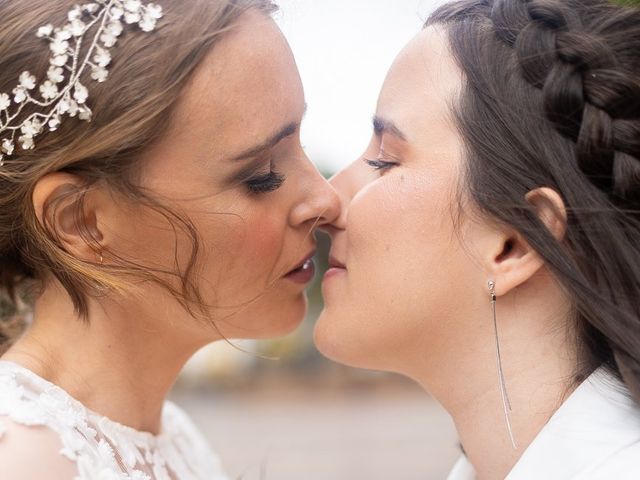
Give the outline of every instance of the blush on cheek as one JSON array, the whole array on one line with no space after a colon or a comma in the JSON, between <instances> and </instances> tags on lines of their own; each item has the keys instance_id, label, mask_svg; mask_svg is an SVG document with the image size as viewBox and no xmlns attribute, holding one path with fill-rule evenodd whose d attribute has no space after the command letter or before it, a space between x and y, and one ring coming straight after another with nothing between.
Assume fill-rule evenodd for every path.
<instances>
[{"instance_id":1,"label":"blush on cheek","mask_svg":"<svg viewBox=\"0 0 640 480\"><path fill-rule=\"evenodd\" d=\"M202 277L207 284L205 294L209 296L213 305L224 304L224 321L218 325L224 335L231 338L271 338L290 333L303 320L306 308L306 298L301 290L292 295L292 288L285 288L289 283L277 281L283 270L289 268L288 254L297 259L297 253L292 253L293 247L288 242L287 229L281 211L278 216L272 209L271 213L259 208L253 208L241 215L227 215L218 217L215 221L209 220L201 237L205 240Z\"/></svg>"},{"instance_id":2,"label":"blush on cheek","mask_svg":"<svg viewBox=\"0 0 640 480\"><path fill-rule=\"evenodd\" d=\"M235 247L235 256L238 260L243 259L242 263L249 267L258 271L270 271L276 268L282 252L284 241L284 229L281 221L267 215L249 217L243 225L241 230L229 236L229 240Z\"/></svg>"},{"instance_id":3,"label":"blush on cheek","mask_svg":"<svg viewBox=\"0 0 640 480\"><path fill-rule=\"evenodd\" d=\"M222 258L212 259L213 267L218 271L216 277L225 283L233 283L224 290L236 290L237 296L242 297L243 289L246 294L258 288L263 288L278 274L277 269L282 268L282 261L281 257L285 239L284 234L285 230L281 220L265 212L258 212L212 226L212 232L210 244L215 255L220 254Z\"/></svg>"}]
</instances>

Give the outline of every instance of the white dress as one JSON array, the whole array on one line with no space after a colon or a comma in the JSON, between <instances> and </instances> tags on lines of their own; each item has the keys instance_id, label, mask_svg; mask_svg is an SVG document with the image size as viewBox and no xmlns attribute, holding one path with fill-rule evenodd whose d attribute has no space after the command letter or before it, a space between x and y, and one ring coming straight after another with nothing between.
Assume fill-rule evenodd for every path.
<instances>
[{"instance_id":1,"label":"white dress","mask_svg":"<svg viewBox=\"0 0 640 480\"><path fill-rule=\"evenodd\" d=\"M228 480L222 471L219 460L184 412L171 402L165 402L162 415L162 432L158 435L138 431L118 423L89 410L63 390L20 365L6 361L0 361L0 450L5 442L10 442L12 431L24 441L24 429L27 428L27 440L31 437L36 444L25 444L24 449L34 450L44 433L54 439L60 454L68 459L74 473L68 480Z\"/></svg>"},{"instance_id":2,"label":"white dress","mask_svg":"<svg viewBox=\"0 0 640 480\"><path fill-rule=\"evenodd\" d=\"M507 476L505 480L640 480L640 407L632 399L625 385L602 369L598 369L577 388L556 412L536 437ZM473 467L466 457L462 455L447 480L475 480L476 476Z\"/></svg>"}]
</instances>

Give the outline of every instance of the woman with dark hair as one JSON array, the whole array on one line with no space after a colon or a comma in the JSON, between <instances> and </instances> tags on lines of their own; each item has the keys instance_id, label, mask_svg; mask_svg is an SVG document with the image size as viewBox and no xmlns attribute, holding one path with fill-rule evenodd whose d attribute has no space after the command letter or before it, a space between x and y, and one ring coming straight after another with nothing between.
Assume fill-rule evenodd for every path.
<instances>
[{"instance_id":1,"label":"woman with dark hair","mask_svg":"<svg viewBox=\"0 0 640 480\"><path fill-rule=\"evenodd\" d=\"M75 0L13 0L0 2L0 289L2 294L0 331L6 351L0 360L0 477L4 479L99 480L212 480L224 478L216 457L183 412L165 399L182 366L196 350L215 340L271 338L287 334L303 320L306 307L305 288L313 276L313 228L338 216L339 198L304 154L298 134L306 103L290 47L269 15L275 8L268 0L97 0L77 6ZM15 318L32 319L24 335L14 337Z\"/></svg>"},{"instance_id":2,"label":"woman with dark hair","mask_svg":"<svg viewBox=\"0 0 640 480\"><path fill-rule=\"evenodd\" d=\"M443 6L431 16L422 32L402 51L389 73L378 103L373 138L364 156L332 180L345 201L344 213L327 228L333 239L331 265L323 284L326 306L314 332L318 348L329 357L354 366L399 372L416 380L438 400L453 417L465 453L449 479L640 479L640 10L615 6L599 0L461 0Z\"/></svg>"}]
</instances>

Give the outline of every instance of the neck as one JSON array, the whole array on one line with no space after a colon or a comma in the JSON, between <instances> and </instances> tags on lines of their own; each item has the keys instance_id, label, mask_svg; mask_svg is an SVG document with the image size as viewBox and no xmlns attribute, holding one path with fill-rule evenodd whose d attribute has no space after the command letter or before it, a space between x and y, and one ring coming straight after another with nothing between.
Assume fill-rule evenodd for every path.
<instances>
[{"instance_id":1,"label":"neck","mask_svg":"<svg viewBox=\"0 0 640 480\"><path fill-rule=\"evenodd\" d=\"M522 305L522 298L544 298L521 292L518 297L498 299L498 324L502 363L507 393L512 407L509 417L517 448L513 448L508 431L501 392L497 362L495 334L489 308L486 318L477 322L473 334L462 340L456 349L444 348L428 359L429 365L424 364L412 376L443 405L452 416L467 457L473 465L479 480L506 477L525 450L575 387L573 380L577 363L575 352L568 346L566 328L558 327L566 323L566 313L559 314L561 299L554 305L553 299L543 305ZM514 298L520 299L517 306Z\"/></svg>"},{"instance_id":2,"label":"neck","mask_svg":"<svg viewBox=\"0 0 640 480\"><path fill-rule=\"evenodd\" d=\"M161 417L163 404L181 369L192 354L204 344L183 338L165 324L167 319L151 318L142 311L138 301L138 307L90 304L90 322L84 322L75 315L70 301L60 286L48 288L36 303L33 324L21 339L2 357L6 360L15 361L60 387L91 410L137 430L158 434L161 429Z\"/></svg>"}]
</instances>

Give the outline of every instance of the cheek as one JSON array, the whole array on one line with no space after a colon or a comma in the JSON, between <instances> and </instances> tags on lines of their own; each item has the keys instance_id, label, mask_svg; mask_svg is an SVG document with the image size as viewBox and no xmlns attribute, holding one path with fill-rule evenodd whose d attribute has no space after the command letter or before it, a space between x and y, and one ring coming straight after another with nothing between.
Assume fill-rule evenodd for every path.
<instances>
[{"instance_id":1,"label":"cheek","mask_svg":"<svg viewBox=\"0 0 640 480\"><path fill-rule=\"evenodd\" d=\"M253 296L256 289L264 290L267 286L279 273L286 226L282 215L277 216L267 208L253 206L238 213L212 216L205 221L200 221L199 229L204 245L205 278L213 283L216 291L224 294L226 298L245 299Z\"/></svg>"},{"instance_id":2,"label":"cheek","mask_svg":"<svg viewBox=\"0 0 640 480\"><path fill-rule=\"evenodd\" d=\"M223 313L225 321L218 324L223 334L230 338L273 338L289 334L301 323L306 311L306 298L302 289L291 288L289 281L282 278L292 267L290 246L288 240L285 210L254 205L239 217L224 221L224 225L214 222L207 227L209 251L204 276L210 287L202 293L215 299L213 303L229 307L213 313Z\"/></svg>"},{"instance_id":3,"label":"cheek","mask_svg":"<svg viewBox=\"0 0 640 480\"><path fill-rule=\"evenodd\" d=\"M159 198L186 199L167 205L173 215L166 215L137 204L129 206L113 227L114 249L123 257L142 266L152 274L181 292L183 287L180 277L188 273L187 278L196 285L212 321L216 326L215 338L219 331L228 338L272 338L290 333L303 320L306 309L306 298L300 286L282 278L302 256L295 248L298 244L296 233L288 224L294 199L291 195L275 194L249 198L246 193L230 189L205 197L191 192L205 190L192 184L171 187L175 190L162 190L157 186ZM188 321L189 316L176 301L169 297L164 289L149 285L144 291L149 310L159 309L164 316L173 319L172 328L177 324L174 320L183 314ZM210 338L211 327L197 328L186 327L190 334L195 333L202 339ZM192 230L197 234L198 244L196 263L192 264L193 245ZM169 303L174 310L167 316ZM179 220L188 218L193 225Z\"/></svg>"},{"instance_id":4,"label":"cheek","mask_svg":"<svg viewBox=\"0 0 640 480\"><path fill-rule=\"evenodd\" d=\"M376 298L380 295L405 298L425 293L440 274L439 267L451 248L451 244L455 237L450 213L451 205L446 185L416 176L398 175L375 183L355 199L349 210L349 222L347 226L349 274L353 284L354 294ZM370 287L365 289L368 282ZM366 290L372 291L367 295Z\"/></svg>"},{"instance_id":5,"label":"cheek","mask_svg":"<svg viewBox=\"0 0 640 480\"><path fill-rule=\"evenodd\" d=\"M431 265L430 258L438 257L441 249L446 248L442 240L450 235L450 224L444 214L448 205L438 200L441 196L436 187L426 182L412 182L400 177L396 179L375 183L352 203L349 210L349 221L347 229L349 266L357 278L375 274L374 280L380 279L395 290L398 282L403 283L418 270L423 272L422 265ZM403 268L389 270L393 265ZM376 281L376 286L382 286Z\"/></svg>"},{"instance_id":6,"label":"cheek","mask_svg":"<svg viewBox=\"0 0 640 480\"><path fill-rule=\"evenodd\" d=\"M336 352L325 352L346 362L370 368L395 370L393 355L423 346L425 338L436 335L436 331L451 315L451 305L455 305L452 286L467 264L461 259L464 255L453 226L451 182L398 174L373 183L358 195L349 207L347 229L347 274L340 289L335 286L317 332L317 338L325 337L330 349L335 348Z\"/></svg>"},{"instance_id":7,"label":"cheek","mask_svg":"<svg viewBox=\"0 0 640 480\"><path fill-rule=\"evenodd\" d=\"M254 297L259 289L264 290L277 272L284 241L285 223L285 214L275 215L276 209L236 199L212 206L210 201L184 204L174 210L179 215L186 214L193 223L199 239L197 272L206 300L215 302L222 298L227 302L243 303ZM182 273L189 264L193 250L192 238L182 223L173 219L169 220L153 211L136 212L132 218L139 218L138 222L129 222L131 231L119 236L124 239L136 239L121 245L119 249L138 262L151 267L174 271L176 256ZM179 280L170 274L166 279L178 287Z\"/></svg>"}]
</instances>

